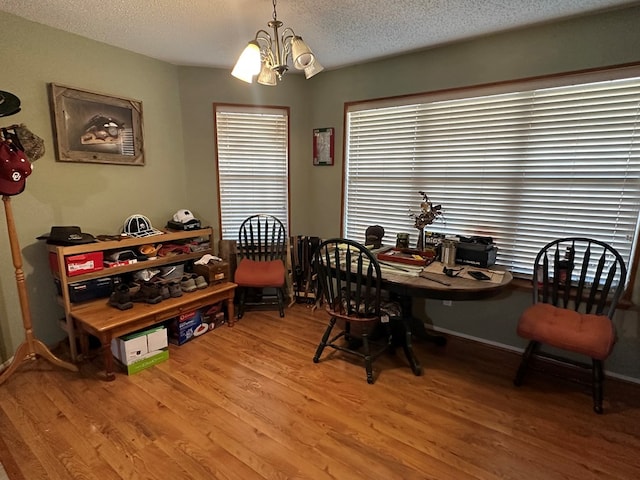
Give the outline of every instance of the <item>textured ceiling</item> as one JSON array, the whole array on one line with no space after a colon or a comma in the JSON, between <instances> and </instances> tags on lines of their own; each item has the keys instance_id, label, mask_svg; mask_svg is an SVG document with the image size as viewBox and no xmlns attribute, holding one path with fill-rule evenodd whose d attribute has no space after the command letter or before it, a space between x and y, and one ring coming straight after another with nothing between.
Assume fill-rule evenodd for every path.
<instances>
[{"instance_id":1,"label":"textured ceiling","mask_svg":"<svg viewBox=\"0 0 640 480\"><path fill-rule=\"evenodd\" d=\"M329 69L363 62L486 34L638 3L626 0L281 0L277 6L278 19L304 38L324 66ZM80 0L0 0L0 9L27 19L178 65L205 66L230 68L248 41L252 39L258 29L266 29L273 12L272 0L110 0L103 2Z\"/></svg>"}]
</instances>

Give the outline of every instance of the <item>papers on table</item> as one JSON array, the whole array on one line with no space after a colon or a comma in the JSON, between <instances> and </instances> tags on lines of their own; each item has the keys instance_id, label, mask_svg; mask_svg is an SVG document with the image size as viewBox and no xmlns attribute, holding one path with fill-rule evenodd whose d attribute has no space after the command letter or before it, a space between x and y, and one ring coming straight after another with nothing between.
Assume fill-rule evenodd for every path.
<instances>
[{"instance_id":1,"label":"papers on table","mask_svg":"<svg viewBox=\"0 0 640 480\"><path fill-rule=\"evenodd\" d=\"M478 281L482 281L499 284L502 283L505 273L506 272L498 270L465 265L456 265L452 270L461 272L456 276L459 278L463 278ZM425 267L422 271L431 275L440 275L436 278L447 281L448 276L443 273L444 264L440 262L434 262ZM468 272L470 271L479 271L484 273L491 278L488 280L475 280Z\"/></svg>"}]
</instances>

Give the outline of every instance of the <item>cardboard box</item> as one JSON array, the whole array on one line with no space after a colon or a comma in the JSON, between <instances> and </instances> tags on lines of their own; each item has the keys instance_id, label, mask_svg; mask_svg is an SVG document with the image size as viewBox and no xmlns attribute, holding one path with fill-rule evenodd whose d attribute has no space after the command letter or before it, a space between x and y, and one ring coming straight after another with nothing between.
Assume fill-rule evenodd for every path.
<instances>
[{"instance_id":1,"label":"cardboard box","mask_svg":"<svg viewBox=\"0 0 640 480\"><path fill-rule=\"evenodd\" d=\"M202 309L204 310L202 322L208 324L209 331L210 331L221 326L226 323L226 318L225 313L223 310L223 302L218 302L220 303L215 304L208 308Z\"/></svg>"},{"instance_id":2,"label":"cardboard box","mask_svg":"<svg viewBox=\"0 0 640 480\"><path fill-rule=\"evenodd\" d=\"M225 261L211 261L205 265L201 265L193 264L193 273L204 277L211 286L220 283L230 281L230 272L229 263Z\"/></svg>"},{"instance_id":3,"label":"cardboard box","mask_svg":"<svg viewBox=\"0 0 640 480\"><path fill-rule=\"evenodd\" d=\"M111 347L112 353L116 359L124 365L130 365L148 357L150 353L153 355L158 351L168 347L167 329L163 325L132 333L112 340Z\"/></svg>"},{"instance_id":4,"label":"cardboard box","mask_svg":"<svg viewBox=\"0 0 640 480\"><path fill-rule=\"evenodd\" d=\"M162 326L158 326L147 333L147 347L149 352L152 352L164 349L168 347L168 336L166 327Z\"/></svg>"},{"instance_id":5,"label":"cardboard box","mask_svg":"<svg viewBox=\"0 0 640 480\"><path fill-rule=\"evenodd\" d=\"M66 276L74 276L101 270L103 269L103 254L102 250L97 252L90 252L85 254L81 254L65 256ZM59 273L57 253L53 252L49 252L49 262L52 273Z\"/></svg>"},{"instance_id":6,"label":"cardboard box","mask_svg":"<svg viewBox=\"0 0 640 480\"><path fill-rule=\"evenodd\" d=\"M113 356L125 365L129 365L139 360L143 359L148 352L147 340L145 332L139 332L121 337L112 340L111 349Z\"/></svg>"},{"instance_id":7,"label":"cardboard box","mask_svg":"<svg viewBox=\"0 0 640 480\"><path fill-rule=\"evenodd\" d=\"M168 348L166 348L161 350L148 353L141 359L129 365L125 365L120 362L118 362L128 375L133 375L169 359L169 352Z\"/></svg>"},{"instance_id":8,"label":"cardboard box","mask_svg":"<svg viewBox=\"0 0 640 480\"><path fill-rule=\"evenodd\" d=\"M209 326L204 320L204 312L210 307L204 307L181 315L168 321L169 341L174 344L181 345L209 331Z\"/></svg>"}]
</instances>

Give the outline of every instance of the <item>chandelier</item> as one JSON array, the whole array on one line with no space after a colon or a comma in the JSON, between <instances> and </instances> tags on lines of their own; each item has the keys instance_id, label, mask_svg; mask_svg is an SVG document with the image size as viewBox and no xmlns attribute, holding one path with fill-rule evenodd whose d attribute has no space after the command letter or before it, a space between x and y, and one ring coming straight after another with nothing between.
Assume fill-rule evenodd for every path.
<instances>
[{"instance_id":1,"label":"chandelier","mask_svg":"<svg viewBox=\"0 0 640 480\"><path fill-rule=\"evenodd\" d=\"M283 30L280 37L279 30L284 24L277 19L276 6L276 0L273 0L273 19L266 24L273 30L273 34L261 29L257 32L255 37L242 52L232 72L233 76L248 83L253 83L253 78L257 75L257 82L263 85L275 86L289 68L287 62L291 59L295 68L304 71L307 80L322 71L324 67L318 62L313 53L301 37L296 35L294 31L288 27Z\"/></svg>"}]
</instances>

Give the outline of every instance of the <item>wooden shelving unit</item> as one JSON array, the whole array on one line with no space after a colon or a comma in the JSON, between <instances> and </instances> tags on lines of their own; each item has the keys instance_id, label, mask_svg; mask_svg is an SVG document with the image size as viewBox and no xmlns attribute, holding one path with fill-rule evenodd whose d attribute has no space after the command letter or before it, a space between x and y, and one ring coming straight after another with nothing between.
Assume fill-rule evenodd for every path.
<instances>
[{"instance_id":1,"label":"wooden shelving unit","mask_svg":"<svg viewBox=\"0 0 640 480\"><path fill-rule=\"evenodd\" d=\"M135 238L125 238L117 240L101 241L82 245L66 246L47 245L49 251L57 255L58 272L52 272L55 278L59 280L60 286L60 294L59 301L64 310L65 315L60 324L69 337L70 354L73 361L77 361L78 355L77 342L78 338L72 312L92 307L96 305L107 305L107 299L103 298L81 302L72 302L70 298L69 285L80 282L107 277L113 277L140 270L159 267L198 259L208 253L212 253L211 246L213 231L212 227L188 231L173 231L154 236ZM195 252L160 257L127 265L112 267L78 275L68 276L64 257L102 251L105 258L112 252L129 249L134 250L143 245L150 244L167 244L191 240L198 238L207 238L210 248ZM162 303L157 306L162 308Z\"/></svg>"}]
</instances>

